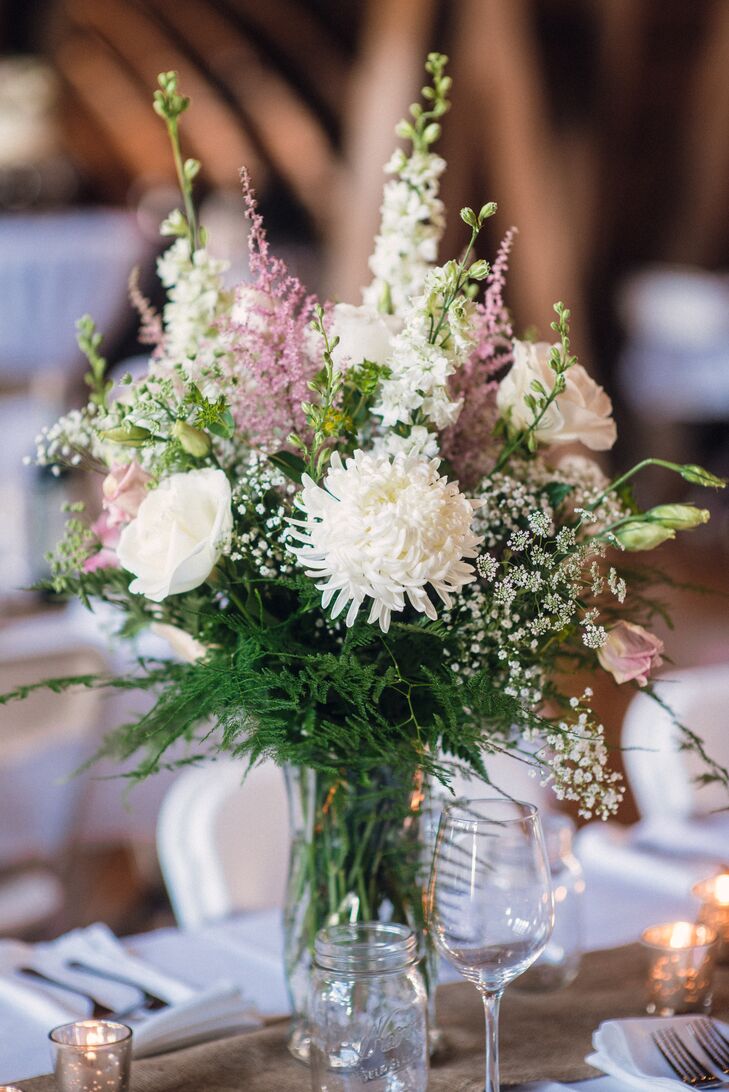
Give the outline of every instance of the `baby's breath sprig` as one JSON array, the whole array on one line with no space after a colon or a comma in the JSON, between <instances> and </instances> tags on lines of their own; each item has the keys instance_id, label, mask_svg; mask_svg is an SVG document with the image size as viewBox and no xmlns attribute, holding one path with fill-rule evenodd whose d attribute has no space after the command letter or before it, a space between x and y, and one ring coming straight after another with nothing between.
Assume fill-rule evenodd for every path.
<instances>
[{"instance_id":1,"label":"baby's breath sprig","mask_svg":"<svg viewBox=\"0 0 729 1092\"><path fill-rule=\"evenodd\" d=\"M179 133L179 118L189 107L190 99L179 92L177 71L168 71L158 74L159 89L154 92L153 105L155 111L165 122L170 140L177 175L185 207L185 216L178 212L166 220L162 228L163 234L187 236L192 256L204 240L198 227L195 207L192 194L194 180L198 175L201 165L198 160L190 158L183 161Z\"/></svg>"}]
</instances>

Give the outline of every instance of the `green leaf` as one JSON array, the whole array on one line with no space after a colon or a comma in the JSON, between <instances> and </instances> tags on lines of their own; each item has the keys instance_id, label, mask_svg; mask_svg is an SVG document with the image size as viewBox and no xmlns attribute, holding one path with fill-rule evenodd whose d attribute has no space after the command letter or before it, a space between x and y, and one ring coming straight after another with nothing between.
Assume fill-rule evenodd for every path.
<instances>
[{"instance_id":1,"label":"green leaf","mask_svg":"<svg viewBox=\"0 0 729 1092\"><path fill-rule=\"evenodd\" d=\"M283 473L292 481L299 484L306 467L306 463L300 456L286 450L282 450L268 456L269 462Z\"/></svg>"}]
</instances>

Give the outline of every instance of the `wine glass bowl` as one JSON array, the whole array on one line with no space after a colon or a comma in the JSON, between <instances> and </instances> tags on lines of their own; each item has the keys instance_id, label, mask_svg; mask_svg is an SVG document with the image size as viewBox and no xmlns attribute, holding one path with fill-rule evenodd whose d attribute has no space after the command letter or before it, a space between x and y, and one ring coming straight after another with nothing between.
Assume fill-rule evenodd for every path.
<instances>
[{"instance_id":1,"label":"wine glass bowl","mask_svg":"<svg viewBox=\"0 0 729 1092\"><path fill-rule=\"evenodd\" d=\"M506 985L530 966L544 950L554 923L554 910L548 861L537 809L531 805L503 798L453 802L442 812L436 840L427 903L428 928L437 950L480 990L485 1004L487 1028L487 1092L498 1092L496 1025L499 999Z\"/></svg>"}]
</instances>

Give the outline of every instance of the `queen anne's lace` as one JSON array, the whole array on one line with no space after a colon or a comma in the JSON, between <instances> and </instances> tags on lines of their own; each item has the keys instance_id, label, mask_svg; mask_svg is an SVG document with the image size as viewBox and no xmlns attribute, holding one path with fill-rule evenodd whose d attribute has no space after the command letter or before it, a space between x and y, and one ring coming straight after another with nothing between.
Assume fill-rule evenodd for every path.
<instances>
[{"instance_id":1,"label":"queen anne's lace","mask_svg":"<svg viewBox=\"0 0 729 1092\"><path fill-rule=\"evenodd\" d=\"M446 606L451 606L451 594L475 579L474 568L463 559L475 557L480 540L471 530L474 504L461 494L456 483L450 483L438 473L438 461L400 454L393 458L358 451L344 464L335 452L322 487L305 475L299 505L307 517L290 521L297 527L292 536L303 544L291 549L307 567L307 575L321 581L316 587L323 592L322 605L326 609L333 600L332 615L334 619L348 606L346 625L352 626L366 597L372 600L368 622L377 621L384 633L388 631L392 612L403 612L407 600L414 609L434 619L438 616L426 589L429 585Z\"/></svg>"}]
</instances>

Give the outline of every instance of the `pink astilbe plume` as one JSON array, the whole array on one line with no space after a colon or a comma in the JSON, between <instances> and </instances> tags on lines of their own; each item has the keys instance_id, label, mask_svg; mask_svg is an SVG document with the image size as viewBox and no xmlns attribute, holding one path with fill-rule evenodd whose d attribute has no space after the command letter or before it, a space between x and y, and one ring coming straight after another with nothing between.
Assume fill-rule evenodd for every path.
<instances>
[{"instance_id":1,"label":"pink astilbe plume","mask_svg":"<svg viewBox=\"0 0 729 1092\"><path fill-rule=\"evenodd\" d=\"M128 290L130 302L140 317L140 327L138 333L138 341L142 344L160 347L164 337L163 325L161 317L141 291L139 284L139 267L134 267L129 277L128 284Z\"/></svg>"},{"instance_id":2,"label":"pink astilbe plume","mask_svg":"<svg viewBox=\"0 0 729 1092\"><path fill-rule=\"evenodd\" d=\"M476 344L468 359L452 378L450 386L454 397L463 397L463 407L456 423L442 434L441 453L451 463L462 488L472 488L487 473L495 460L496 444L492 433L498 416L495 399L498 383L494 376L511 362L512 327L509 313L504 303L503 295L510 253L517 228L510 228L504 237L485 285L483 300L477 304L474 319Z\"/></svg>"},{"instance_id":3,"label":"pink astilbe plume","mask_svg":"<svg viewBox=\"0 0 729 1092\"><path fill-rule=\"evenodd\" d=\"M309 327L316 301L280 259L271 255L262 220L248 173L243 169L241 176L243 196L249 223L249 263L251 282L238 285L232 317L222 320L221 327L229 343L231 377L237 380L237 395L231 397L231 410L238 426L246 435L252 447L271 452L284 446L291 432L306 433L306 421L301 406L310 397L309 382L321 368L322 361L316 352L316 340Z\"/></svg>"}]
</instances>

